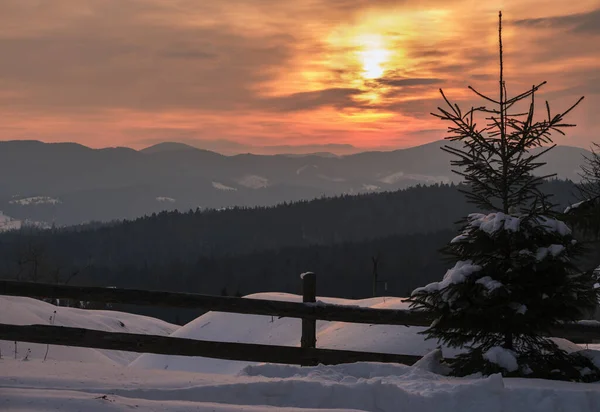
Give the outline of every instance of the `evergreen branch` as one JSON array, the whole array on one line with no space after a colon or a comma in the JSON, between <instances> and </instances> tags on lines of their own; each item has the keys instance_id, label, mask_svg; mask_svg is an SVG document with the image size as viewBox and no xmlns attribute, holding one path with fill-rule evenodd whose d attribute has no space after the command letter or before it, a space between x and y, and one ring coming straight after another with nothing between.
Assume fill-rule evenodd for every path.
<instances>
[{"instance_id":1,"label":"evergreen branch","mask_svg":"<svg viewBox=\"0 0 600 412\"><path fill-rule=\"evenodd\" d=\"M532 87L532 89L530 89L506 101L507 104L515 103L528 97L533 93L537 92L540 88L546 84L547 84L547 81L543 81L543 82L537 85Z\"/></svg>"},{"instance_id":2,"label":"evergreen branch","mask_svg":"<svg viewBox=\"0 0 600 412\"><path fill-rule=\"evenodd\" d=\"M500 104L499 102L491 98L486 96L479 92L474 88L472 86L468 86L468 88L474 92L476 94L484 99L489 101L495 104Z\"/></svg>"}]
</instances>

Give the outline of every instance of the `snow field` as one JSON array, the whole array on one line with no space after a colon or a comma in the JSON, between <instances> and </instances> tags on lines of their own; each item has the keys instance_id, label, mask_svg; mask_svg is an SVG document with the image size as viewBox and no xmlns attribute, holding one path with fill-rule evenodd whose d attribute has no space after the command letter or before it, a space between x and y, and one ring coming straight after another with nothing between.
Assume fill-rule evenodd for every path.
<instances>
[{"instance_id":1,"label":"snow field","mask_svg":"<svg viewBox=\"0 0 600 412\"><path fill-rule=\"evenodd\" d=\"M394 364L362 363L331 366L303 367L148 354L141 355L111 351L50 346L48 361L42 361L47 346L19 343L19 355L15 361L12 355L13 342L0 342L3 358L0 362L0 410L27 412L54 410L69 411L163 411L167 410L188 411L364 411L383 412L394 411L427 412L432 411L465 412L572 411L591 412L600 410L600 385L521 379L504 379L500 376L456 378L442 376L441 356L452 356L454 352L445 348L436 351L436 341L426 341L417 332L424 328L396 326L351 324L338 322L318 322L317 347L422 355L428 355L412 367ZM302 321L294 319L210 312L180 328L155 319L118 312L86 310L58 307L34 299L0 296L0 322L18 324L50 323L50 316L57 310L55 324L104 330L159 334L209 340L299 346ZM374 298L357 301L331 298L319 298L317 304L324 303L404 310L408 306L398 298ZM249 296L262 299L301 301L301 296L278 293L264 293ZM564 350L572 351L584 349L563 339L554 339ZM500 362L510 362L510 356L498 350L488 353ZM586 352L600 361L594 344ZM33 349L26 362L22 360L28 347Z\"/></svg>"},{"instance_id":2,"label":"snow field","mask_svg":"<svg viewBox=\"0 0 600 412\"><path fill-rule=\"evenodd\" d=\"M2 360L0 364L0 407L4 410L35 411L58 410L115 411L137 409L148 411L170 410L185 411L300 411L326 410L387 412L396 411L432 412L437 411L485 412L522 411L576 411L587 412L597 411L600 404L600 385L559 382L539 380L505 379L498 375L482 378L448 378L414 367L387 364L365 363L331 366L305 367L273 365L257 365L246 367L237 376L204 374L168 371L146 371L136 368L68 362L51 362Z\"/></svg>"}]
</instances>

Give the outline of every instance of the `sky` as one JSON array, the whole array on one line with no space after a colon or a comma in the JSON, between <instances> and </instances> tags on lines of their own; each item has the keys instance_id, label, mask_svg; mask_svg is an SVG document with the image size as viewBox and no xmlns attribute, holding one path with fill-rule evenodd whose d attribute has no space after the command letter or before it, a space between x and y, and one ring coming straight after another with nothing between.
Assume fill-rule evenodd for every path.
<instances>
[{"instance_id":1,"label":"sky","mask_svg":"<svg viewBox=\"0 0 600 412\"><path fill-rule=\"evenodd\" d=\"M238 0L216 1L190 0L0 0L0 140L33 139L49 142L72 141L92 147L126 146L138 149L163 141L178 141L223 152L258 151L265 147L310 147L328 144L340 151L359 149L397 149L426 143L444 138L446 125L429 114L442 104L439 89L465 108L484 103L466 88L470 85L496 97L498 86L497 13L502 8L504 16L505 75L509 95L514 95L544 80L548 81L537 101L548 100L555 111L564 109L584 94L586 98L567 120L579 125L555 142L588 148L592 141L599 141L600 115L600 1L517 0L491 1L469 0Z\"/></svg>"}]
</instances>

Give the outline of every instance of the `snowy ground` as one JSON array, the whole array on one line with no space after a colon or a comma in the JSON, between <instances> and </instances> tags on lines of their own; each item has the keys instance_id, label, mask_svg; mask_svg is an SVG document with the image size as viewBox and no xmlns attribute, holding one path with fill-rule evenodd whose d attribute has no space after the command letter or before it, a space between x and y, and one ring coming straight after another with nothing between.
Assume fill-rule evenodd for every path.
<instances>
[{"instance_id":1,"label":"snowy ground","mask_svg":"<svg viewBox=\"0 0 600 412\"><path fill-rule=\"evenodd\" d=\"M600 385L556 382L538 380L504 379L496 375L483 379L460 379L443 377L413 367L370 363L308 368L272 365L250 366L236 376L155 370L151 372L142 369L84 363L2 360L0 364L0 410L7 411L128 411L132 410L155 411L293 411L330 410L386 412L390 411L447 412L556 411L598 411L600 403Z\"/></svg>"},{"instance_id":2,"label":"snowy ground","mask_svg":"<svg viewBox=\"0 0 600 412\"><path fill-rule=\"evenodd\" d=\"M126 410L163 411L309 411L313 410L376 411L489 411L600 411L600 384L578 384L538 380L502 379L499 375L486 378L458 379L433 374L418 364L414 366L368 363L308 368L289 366L146 354L139 356L130 353L50 346L48 360L43 362L46 346L19 342L17 360L13 357L14 342L0 342L3 358L0 362L0 411L119 411ZM220 313L209 313L181 328L152 318L116 312L82 310L57 307L32 299L0 296L0 323L27 324L48 324L56 309L55 324L105 330L156 334L210 340L297 346L300 339L300 320ZM336 322L318 322L317 347L424 355L436 347L436 342L426 341L417 333L421 328L351 324ZM382 308L406 308L398 298L378 298L356 301L319 297L324 302ZM255 298L300 301L300 296L271 293L251 296ZM581 349L576 345L560 339L560 344L567 350ZM29 361L22 361L31 347ZM444 349L444 356L451 356L452 352Z\"/></svg>"}]
</instances>

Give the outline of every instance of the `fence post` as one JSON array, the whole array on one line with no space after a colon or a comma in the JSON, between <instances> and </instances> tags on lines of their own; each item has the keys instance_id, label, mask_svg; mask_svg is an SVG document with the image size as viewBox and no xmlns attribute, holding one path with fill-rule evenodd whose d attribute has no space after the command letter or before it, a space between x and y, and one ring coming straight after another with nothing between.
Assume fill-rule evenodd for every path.
<instances>
[{"instance_id":1,"label":"fence post","mask_svg":"<svg viewBox=\"0 0 600 412\"><path fill-rule=\"evenodd\" d=\"M302 325L301 348L316 348L316 319L306 319L302 318ZM316 303L316 275L310 271L301 275L302 282L303 302L306 303Z\"/></svg>"}]
</instances>

